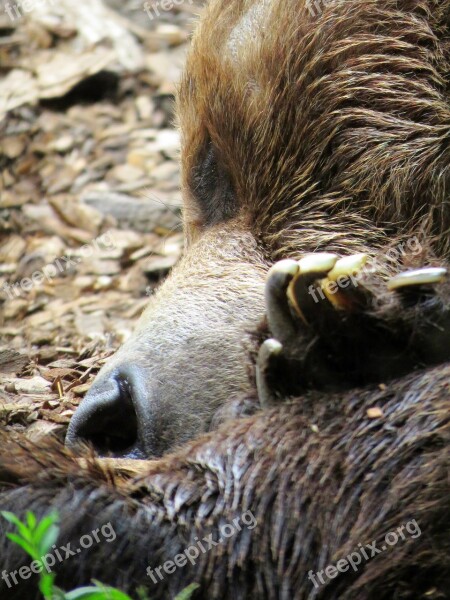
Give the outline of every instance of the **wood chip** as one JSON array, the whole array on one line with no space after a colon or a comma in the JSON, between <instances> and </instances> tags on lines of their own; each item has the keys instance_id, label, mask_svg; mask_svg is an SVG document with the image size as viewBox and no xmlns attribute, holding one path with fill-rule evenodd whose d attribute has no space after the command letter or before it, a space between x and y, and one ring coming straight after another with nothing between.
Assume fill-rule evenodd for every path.
<instances>
[{"instance_id":1,"label":"wood chip","mask_svg":"<svg viewBox=\"0 0 450 600\"><path fill-rule=\"evenodd\" d=\"M16 373L22 369L29 361L29 357L26 355L11 349L5 349L0 348L0 373Z\"/></svg>"},{"instance_id":2,"label":"wood chip","mask_svg":"<svg viewBox=\"0 0 450 600\"><path fill-rule=\"evenodd\" d=\"M383 418L384 414L382 410L378 407L375 407L367 409L367 414L368 418L372 419Z\"/></svg>"}]
</instances>

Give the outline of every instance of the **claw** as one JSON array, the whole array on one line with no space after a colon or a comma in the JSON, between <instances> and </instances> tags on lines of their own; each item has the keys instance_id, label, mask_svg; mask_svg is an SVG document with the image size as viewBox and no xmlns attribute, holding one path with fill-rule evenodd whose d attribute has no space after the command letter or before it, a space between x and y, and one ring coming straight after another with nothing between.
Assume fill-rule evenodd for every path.
<instances>
[{"instance_id":1,"label":"claw","mask_svg":"<svg viewBox=\"0 0 450 600\"><path fill-rule=\"evenodd\" d=\"M331 304L336 308L350 310L354 307L355 300L359 300L355 292L358 287L358 282L354 279L362 270L366 263L368 258L366 254L361 253L339 259L327 276L321 283L321 287Z\"/></svg>"},{"instance_id":2,"label":"claw","mask_svg":"<svg viewBox=\"0 0 450 600\"><path fill-rule=\"evenodd\" d=\"M423 268L404 272L392 278L388 281L387 286L390 291L405 291L411 288L427 285L431 285L441 283L445 278L447 274L447 269L443 268Z\"/></svg>"},{"instance_id":3,"label":"claw","mask_svg":"<svg viewBox=\"0 0 450 600\"><path fill-rule=\"evenodd\" d=\"M363 295L362 291L357 291L358 283L354 277L362 270L368 259L367 254L357 254L339 259L336 254L322 253L314 255L310 255L299 261L299 272L288 286L288 296L291 303L305 323L308 323L319 300L327 300L333 309L346 310L352 310L356 304L360 304ZM318 286L312 285L316 279L321 281Z\"/></svg>"},{"instance_id":4,"label":"claw","mask_svg":"<svg viewBox=\"0 0 450 600\"><path fill-rule=\"evenodd\" d=\"M332 270L328 274L327 278L332 281L337 281L339 277L345 277L356 276L362 269L366 263L368 258L367 254L361 253L341 258L337 261Z\"/></svg>"},{"instance_id":5,"label":"claw","mask_svg":"<svg viewBox=\"0 0 450 600\"><path fill-rule=\"evenodd\" d=\"M306 256L298 262L298 273L294 276L287 289L287 294L290 302L298 314L306 324L308 321L307 314L314 309L318 301L316 294L320 288L316 288L313 284L316 280L325 278L338 261L338 256L331 253L318 253Z\"/></svg>"},{"instance_id":6,"label":"claw","mask_svg":"<svg viewBox=\"0 0 450 600\"><path fill-rule=\"evenodd\" d=\"M287 290L290 283L297 274L299 270L299 265L295 260L285 259L274 264L271 268L268 273L265 291L268 324L273 337L284 340L291 335L295 337L296 325L290 310L287 297Z\"/></svg>"},{"instance_id":7,"label":"claw","mask_svg":"<svg viewBox=\"0 0 450 600\"><path fill-rule=\"evenodd\" d=\"M280 356L283 348L281 343L274 339L271 338L263 342L259 350L256 366L256 384L260 403L263 408L268 408L274 406L276 403L276 399L274 394L272 391L273 387L268 380L269 373L274 370L276 362Z\"/></svg>"},{"instance_id":8,"label":"claw","mask_svg":"<svg viewBox=\"0 0 450 600\"><path fill-rule=\"evenodd\" d=\"M315 254L311 254L304 257L298 262L300 272L304 275L314 275L316 278L321 275L325 275L332 270L338 261L338 255L331 253L319 253Z\"/></svg>"},{"instance_id":9,"label":"claw","mask_svg":"<svg viewBox=\"0 0 450 600\"><path fill-rule=\"evenodd\" d=\"M268 278L270 278L274 275L279 276L283 276L294 277L297 273L299 269L299 265L298 262L292 259L285 259L277 262L271 267L268 273Z\"/></svg>"}]
</instances>

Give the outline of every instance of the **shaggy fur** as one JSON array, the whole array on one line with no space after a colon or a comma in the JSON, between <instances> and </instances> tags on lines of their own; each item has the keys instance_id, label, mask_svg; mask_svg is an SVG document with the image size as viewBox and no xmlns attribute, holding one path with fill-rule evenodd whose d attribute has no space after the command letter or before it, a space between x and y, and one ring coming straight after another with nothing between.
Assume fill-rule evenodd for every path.
<instances>
[{"instance_id":1,"label":"shaggy fur","mask_svg":"<svg viewBox=\"0 0 450 600\"><path fill-rule=\"evenodd\" d=\"M449 291L446 285L406 307L384 288L387 275L409 267L448 264L450 212L448 202L450 157L449 36L450 0L335 0L312 16L303 0L212 0L195 38L180 93L179 109L183 141L183 176L187 254L146 310L135 335L105 367L72 422L72 440L95 421L108 438L126 427L122 405L131 406L137 423L135 446L116 456L157 456L234 415L258 411L258 402L247 374L249 334L264 315L264 279L267 268L279 258L298 257L310 251L367 252L379 265L364 283L374 292L366 314L382 321L387 340L341 314L312 323L295 352L302 354L314 338L325 344L319 354L345 374L351 346L343 333L354 330L357 343L380 368L362 381L344 381L343 391L317 391L324 373L290 373L296 382L301 379L302 394L276 409L233 421L143 468L139 478L113 473L91 458L84 467L67 451L52 444L39 448L2 441L0 460L0 507L22 514L29 508L41 516L54 506L60 511L62 528L58 544L64 545L111 520L118 537L112 544L100 543L56 566L57 583L70 588L94 577L132 592L143 583L153 598L168 598L193 581L201 583L196 599L438 600L450 598L449 417ZM187 565L153 586L145 567L157 567L197 541L250 509L258 522L201 555L195 566ZM307 574L320 570L413 519L420 525L421 536L407 539L316 589ZM27 560L4 536L0 542L0 572L15 570ZM32 600L39 595L31 578L10 589L0 578L0 597ZM386 250L417 236L422 250L387 260ZM415 359L400 369L383 370L398 350L410 352Z\"/></svg>"},{"instance_id":2,"label":"shaggy fur","mask_svg":"<svg viewBox=\"0 0 450 600\"><path fill-rule=\"evenodd\" d=\"M340 253L378 251L391 243L393 237L405 237L419 230L426 239L433 239L436 250L448 258L450 215L446 204L450 183L450 117L449 98L450 46L449 29L450 2L446 0L380 0L323 2L321 13L312 17L303 0L264 2L242 0L231 2L213 2L197 33L181 91L180 111L184 142L183 162L186 187L192 191L192 172L210 144L233 185L236 213L245 214L252 230L270 250L271 260L323 249ZM256 4L262 8L234 57L229 40L245 13ZM202 216L187 219L188 229L209 225Z\"/></svg>"},{"instance_id":3,"label":"shaggy fur","mask_svg":"<svg viewBox=\"0 0 450 600\"><path fill-rule=\"evenodd\" d=\"M197 599L270 599L373 600L449 598L450 582L449 499L450 367L441 367L396 381L384 389L325 396L310 394L279 409L241 420L185 447L181 452L149 465L147 475L127 482L92 464L83 470L72 456L60 448L9 448L3 456L1 478L7 481L0 496L1 507L21 514L29 508L41 515L52 507L60 509L62 529L57 546L70 542L77 549L80 536L110 521L118 535L115 542L98 544L57 566L58 582L66 587L88 582L91 576L133 592L139 583L149 587L151 598L170 598L193 580L201 584ZM364 545L382 537L414 518L422 531L420 537L406 539L363 564L358 572L349 571L316 590L307 577L309 570L319 571ZM211 532L217 541L219 525L228 524L249 509L258 522L253 530L243 530L201 556L196 565L179 568L156 586L146 574L147 565L156 568ZM1 536L0 567L10 572L28 563L22 552ZM0 581L1 598L36 600L35 580L22 581L10 590ZM384 416L368 419L367 409L377 406Z\"/></svg>"}]
</instances>

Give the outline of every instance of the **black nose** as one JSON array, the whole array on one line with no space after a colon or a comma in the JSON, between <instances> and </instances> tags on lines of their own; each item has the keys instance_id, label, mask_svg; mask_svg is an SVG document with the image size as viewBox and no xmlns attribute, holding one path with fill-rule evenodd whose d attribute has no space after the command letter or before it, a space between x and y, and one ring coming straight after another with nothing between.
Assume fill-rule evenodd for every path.
<instances>
[{"instance_id":1,"label":"black nose","mask_svg":"<svg viewBox=\"0 0 450 600\"><path fill-rule=\"evenodd\" d=\"M71 449L75 450L82 444L90 444L100 456L110 456L120 458L133 458L140 459L149 457L148 436L149 406L147 402L143 375L138 368L129 367L125 369L118 369L111 373L99 376L75 413L69 425L65 444ZM147 427L147 436L143 435Z\"/></svg>"}]
</instances>

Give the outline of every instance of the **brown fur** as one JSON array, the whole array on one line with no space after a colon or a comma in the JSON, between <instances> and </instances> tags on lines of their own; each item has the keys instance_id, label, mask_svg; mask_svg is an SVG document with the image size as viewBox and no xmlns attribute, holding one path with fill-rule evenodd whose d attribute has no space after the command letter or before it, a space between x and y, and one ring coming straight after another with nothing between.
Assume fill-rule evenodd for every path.
<instances>
[{"instance_id":1,"label":"brown fur","mask_svg":"<svg viewBox=\"0 0 450 600\"><path fill-rule=\"evenodd\" d=\"M323 249L340 253L379 251L393 239L420 231L427 239L434 239L437 250L448 258L450 217L445 205L450 183L449 30L449 1L408 0L399 4L396 0L330 1L321 14L312 18L302 0L268 3L263 18L264 33L256 36L252 30L241 45L236 44L239 57L234 59L229 48L230 33L254 2L244 0L232 2L214 2L197 33L181 91L180 109L185 151L183 155L189 234L206 225L189 203L192 182L190 176L204 148L212 143L233 184L239 213L245 215L250 228L270 251L271 260Z\"/></svg>"},{"instance_id":2,"label":"brown fur","mask_svg":"<svg viewBox=\"0 0 450 600\"><path fill-rule=\"evenodd\" d=\"M180 95L186 232L188 240L187 254L151 303L132 338L104 369L79 411L78 425L89 428L94 420L108 423L108 434L125 427L121 404L133 405L137 422L136 442L131 450L114 452L118 456L157 456L236 414L255 412L259 406L247 374L250 334L264 314L264 275L277 259L323 249L344 254L363 251L379 259L391 247L418 235L424 252L393 261L383 260L367 283L379 305L367 309L383 317L390 338L408 339L423 314L433 327L448 307L449 290L444 284L435 298L406 313L384 288L385 277L406 267L447 264L449 257L449 211L450 119L448 74L450 70L449 30L450 0L366 0L343 0L330 3L313 19L303 1L213 0L195 37ZM62 514L61 545L111 520L118 535L114 544L100 544L57 566L58 582L66 587L87 582L91 576L131 591L144 582L154 598L169 598L192 580L201 583L197 598L333 600L408 600L449 598L449 363L374 382L363 388L346 381L345 392L316 392L307 385L301 396L276 409L231 422L149 466L146 475L132 481L123 472L117 476L93 461L85 468L62 448L11 447L1 454L0 507L21 513L28 508L41 515L54 505ZM259 524L205 553L195 567L180 568L153 589L144 569L172 558L194 541L246 511L251 509ZM319 570L414 518L423 532L417 540L409 539L315 591L307 572ZM0 546L0 571L17 569L27 559L7 541ZM318 328L307 335L332 338L333 358L342 356L341 328ZM11 600L38 596L31 580L13 589L0 588ZM438 345L444 351L434 362L445 361L449 326L445 319ZM381 339L376 341L377 361L389 361ZM370 420L367 410L379 407L382 415ZM117 420L103 418L107 410L119 411ZM426 340L427 326L418 331Z\"/></svg>"},{"instance_id":3,"label":"brown fur","mask_svg":"<svg viewBox=\"0 0 450 600\"><path fill-rule=\"evenodd\" d=\"M87 582L92 576L131 591L140 583L149 587L151 598L168 598L194 580L202 585L196 598L214 599L279 598L343 600L449 598L450 581L449 508L449 367L441 367L394 382L384 390L354 390L352 394L321 396L313 393L281 408L233 424L190 444L177 454L149 464L147 475L128 482L96 467L95 463L84 469L62 448L9 448L2 458L1 479L9 481L1 495L1 506L21 514L27 508L40 514L56 506L62 514L62 531L57 545L70 541L76 549L79 537L111 520L118 537L114 544L101 543L57 566L58 582L66 587ZM414 518L422 530L419 539L408 538L362 565L359 572L343 574L315 594L307 574L333 564L357 548L383 536ZM217 528L251 509L258 523L252 531L245 530L201 556L197 566L180 568L154 587L146 573L147 566L157 567L212 531L217 540ZM28 563L22 552L2 538L0 567L8 572ZM11 599L37 599L33 581L22 581L19 587L0 588ZM385 416L369 420L367 410L377 406Z\"/></svg>"}]
</instances>

